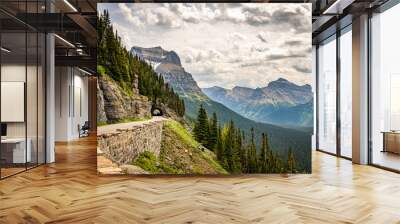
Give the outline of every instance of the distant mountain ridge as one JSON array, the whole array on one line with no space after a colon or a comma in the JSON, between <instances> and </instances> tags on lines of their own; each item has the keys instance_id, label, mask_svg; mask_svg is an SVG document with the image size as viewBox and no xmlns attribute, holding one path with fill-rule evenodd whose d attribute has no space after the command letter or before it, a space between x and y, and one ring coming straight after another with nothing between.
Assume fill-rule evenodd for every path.
<instances>
[{"instance_id":1,"label":"distant mountain ridge","mask_svg":"<svg viewBox=\"0 0 400 224\"><path fill-rule=\"evenodd\" d=\"M186 116L190 119L196 118L200 105L203 105L209 115L215 111L222 125L232 120L241 129L248 132L252 128L254 128L256 139L259 144L261 133L266 132L269 137L271 146L283 156L287 155L287 150L291 147L294 151L297 160L301 168L310 171L311 157L311 138L309 134L301 131L285 128L270 124L257 122L249 119L232 110L227 106L212 99L206 95L193 78L191 74L185 71L180 62L179 56L173 51L166 51L160 47L148 48L143 48L135 46L131 48L131 53L135 55L153 66L154 70L161 75L168 84L173 87L174 91L180 95L185 100L185 110Z\"/></svg>"},{"instance_id":2,"label":"distant mountain ridge","mask_svg":"<svg viewBox=\"0 0 400 224\"><path fill-rule=\"evenodd\" d=\"M216 86L202 89L205 94L213 100L221 103L238 113L250 119L260 122L269 123L284 126L299 126L310 127L313 123L313 94L310 85L297 85L283 78L280 78L276 80L269 82L267 86L254 89L246 87L241 87L237 86L231 89L227 89Z\"/></svg>"}]
</instances>

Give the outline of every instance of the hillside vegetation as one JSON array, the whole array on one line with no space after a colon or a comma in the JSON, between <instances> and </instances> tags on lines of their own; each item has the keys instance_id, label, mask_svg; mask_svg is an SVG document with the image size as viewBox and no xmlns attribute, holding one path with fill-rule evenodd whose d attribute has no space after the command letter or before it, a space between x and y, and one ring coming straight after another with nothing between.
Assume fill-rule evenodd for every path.
<instances>
[{"instance_id":1,"label":"hillside vegetation","mask_svg":"<svg viewBox=\"0 0 400 224\"><path fill-rule=\"evenodd\" d=\"M215 112L219 120L221 126L228 125L232 119L236 127L244 131L247 139L251 136L250 130L254 128L255 144L259 149L262 142L262 133L267 133L271 149L282 161L286 161L289 153L289 149L291 148L296 159L297 163L296 171L308 173L311 172L311 135L304 130L300 131L267 123L256 122L241 115L221 103L214 101L204 94L191 74L182 67L179 56L173 50L167 51L159 46L155 47L147 48L136 46L131 48L131 52L144 60L148 63L154 65L156 72L162 75L164 79L185 102L185 120L189 123L193 124L198 114L199 109L202 104L207 113L211 115Z\"/></svg>"},{"instance_id":2,"label":"hillside vegetation","mask_svg":"<svg viewBox=\"0 0 400 224\"><path fill-rule=\"evenodd\" d=\"M107 74L120 85L125 92L130 95L137 93L146 96L154 103L163 103L176 112L178 116L183 116L185 112L185 107L184 102L164 80L162 76L160 76L154 71L152 67L132 54L124 47L118 34L113 28L107 11L106 11L98 17L97 25L98 39L98 49L97 60L99 73Z\"/></svg>"},{"instance_id":3,"label":"hillside vegetation","mask_svg":"<svg viewBox=\"0 0 400 224\"><path fill-rule=\"evenodd\" d=\"M256 122L246 118L236 113L220 103L210 100L209 98L192 94L193 95L181 96L185 100L186 110L186 115L189 119L187 120L195 120L198 115L199 108L203 106L207 113L210 114L216 113L220 126L227 125L232 121L234 122L235 126L245 132L245 137L250 139L251 135L250 130L254 128L255 141L256 147L259 148L262 144L262 133L267 133L272 152L276 152L278 157L279 157L286 162L290 147L291 148L296 159L297 163L297 171L307 173L311 172L311 137L309 133L302 131L286 128L264 123Z\"/></svg>"},{"instance_id":4,"label":"hillside vegetation","mask_svg":"<svg viewBox=\"0 0 400 224\"><path fill-rule=\"evenodd\" d=\"M214 153L200 145L192 136L179 122L171 120L165 123L163 130L162 144L159 159L154 154L147 152L143 153L132 163L153 174L229 174L218 162Z\"/></svg>"}]
</instances>

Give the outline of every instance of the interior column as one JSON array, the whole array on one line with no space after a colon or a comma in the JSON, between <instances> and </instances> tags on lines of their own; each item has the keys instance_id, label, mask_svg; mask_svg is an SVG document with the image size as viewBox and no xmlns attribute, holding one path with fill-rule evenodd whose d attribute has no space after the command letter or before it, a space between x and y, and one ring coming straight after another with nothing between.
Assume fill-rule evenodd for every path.
<instances>
[{"instance_id":1,"label":"interior column","mask_svg":"<svg viewBox=\"0 0 400 224\"><path fill-rule=\"evenodd\" d=\"M368 15L364 14L353 19L352 28L352 91L353 98L352 101L352 162L359 164L368 164Z\"/></svg>"}]
</instances>

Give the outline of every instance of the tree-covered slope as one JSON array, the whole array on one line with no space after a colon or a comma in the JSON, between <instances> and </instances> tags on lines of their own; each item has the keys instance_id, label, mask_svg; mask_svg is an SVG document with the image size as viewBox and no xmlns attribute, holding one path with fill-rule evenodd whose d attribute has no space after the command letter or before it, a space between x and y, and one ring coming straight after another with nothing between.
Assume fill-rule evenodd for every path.
<instances>
[{"instance_id":1,"label":"tree-covered slope","mask_svg":"<svg viewBox=\"0 0 400 224\"><path fill-rule=\"evenodd\" d=\"M97 72L106 74L118 83L119 86L124 90L127 95L139 94L147 97L154 104L164 104L178 115L183 117L185 109L184 102L164 80L162 76L160 76L153 70L152 66L148 64L128 51L122 43L120 37L111 24L108 12L106 11L98 17L97 25L98 39L97 37L98 47L97 61L99 70L102 70Z\"/></svg>"},{"instance_id":2,"label":"tree-covered slope","mask_svg":"<svg viewBox=\"0 0 400 224\"><path fill-rule=\"evenodd\" d=\"M183 68L180 63L179 57L174 51L167 51L159 47L148 48L132 47L131 52L136 56L145 61L154 68L184 101L185 107L185 116L189 121L193 121L197 116L200 106L202 104L209 114L216 112L222 126L232 120L233 120L237 127L244 131L249 135L250 129L254 128L257 146L261 144L261 133L268 133L272 150L276 151L285 161L290 147L292 148L299 166L300 171L311 172L311 138L310 134L300 131L269 124L256 122L242 116L220 103L214 101L204 94L197 84L190 73ZM171 54L171 60L166 56Z\"/></svg>"},{"instance_id":3,"label":"tree-covered slope","mask_svg":"<svg viewBox=\"0 0 400 224\"><path fill-rule=\"evenodd\" d=\"M193 94L194 95L188 95L182 96L185 102L186 108L186 115L193 121L197 116L198 111L201 104L205 108L208 114L216 113L221 124L227 124L230 120L234 121L235 125L242 130L245 130L247 137L251 128L254 128L256 139L256 144L261 145L261 133L267 133L270 140L272 150L276 152L285 160L288 153L289 148L292 148L300 171L311 172L311 135L308 133L300 131L268 124L256 122L246 118L231 110L225 106L206 97Z\"/></svg>"}]
</instances>

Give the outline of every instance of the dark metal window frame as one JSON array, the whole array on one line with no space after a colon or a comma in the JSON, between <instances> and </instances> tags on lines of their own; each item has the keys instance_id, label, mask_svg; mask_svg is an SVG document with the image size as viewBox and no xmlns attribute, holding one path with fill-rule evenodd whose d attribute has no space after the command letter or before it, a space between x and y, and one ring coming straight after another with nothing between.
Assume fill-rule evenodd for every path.
<instances>
[{"instance_id":1,"label":"dark metal window frame","mask_svg":"<svg viewBox=\"0 0 400 224\"><path fill-rule=\"evenodd\" d=\"M320 41L316 46L316 73L315 71L316 79L316 138L316 150L324 153L342 158L349 160L352 160L352 158L342 155L341 150L341 128L340 105L341 101L340 96L341 67L340 62L341 61L340 54L340 37L347 32L351 32L351 29L349 29L353 23L351 23L342 28L337 24L337 31L333 34ZM318 51L320 43L327 42L331 41L336 41L336 62L335 60L336 66L336 152L334 153L324 150L319 147L319 121L320 123L319 116L319 96L320 92L319 83L319 65L320 60ZM335 36L335 38L331 37Z\"/></svg>"},{"instance_id":2,"label":"dark metal window frame","mask_svg":"<svg viewBox=\"0 0 400 224\"><path fill-rule=\"evenodd\" d=\"M0 180L2 180L27 171L34 168L38 167L47 163L47 79L47 33L42 32L37 30L25 23L25 30L21 33L25 33L25 71L24 98L24 109L25 131L25 169L11 174L6 176L2 175L2 168L0 165ZM32 33L36 34L36 137L36 162L28 165L27 158L28 137L27 100L27 96L28 66L28 33ZM44 143L43 147L43 162L39 164L39 96L39 68L38 70L39 62L39 33L44 34L43 39L44 51L40 52L45 54L41 56L44 61L44 66L42 70L42 81L44 84L44 97L42 106L44 110L43 112L44 114L42 122L44 123L43 139ZM1 81L1 77L2 57L2 53L0 53L0 83ZM38 11L39 0L36 0L36 11ZM25 11L27 14L27 0L25 0ZM1 41L2 33L4 33L0 31L0 45L2 45ZM0 157L1 155L1 145L0 143ZM1 122L1 114L0 116L0 124ZM0 99L1 97L1 91L0 92ZM29 29L32 32L28 32ZM1 110L1 104L0 106L0 112ZM47 12L47 6L46 9ZM1 90L1 84L0 89Z\"/></svg>"},{"instance_id":3,"label":"dark metal window frame","mask_svg":"<svg viewBox=\"0 0 400 224\"><path fill-rule=\"evenodd\" d=\"M400 0L389 0L384 4L374 9L367 11L368 15L367 45L368 49L367 58L367 78L368 82L367 99L368 106L367 114L368 120L367 129L368 135L367 139L368 143L368 159L367 163L372 166L393 172L400 173L400 170L398 170L373 163L373 153L372 130L372 99L371 95L373 91L372 86L372 53L372 30L371 21L373 17L373 13L382 13L400 3ZM337 130L337 142L336 140L337 147L336 154L324 150L319 148L319 52L318 54L319 43L325 41L335 34L332 34L319 42L316 46L316 73L315 71L316 79L316 145L316 150L321 152L345 159L352 160L351 158L341 155L341 149L339 144L338 137L340 137ZM337 102L337 107L340 106L340 92L336 92ZM340 43L340 34L339 37L336 31L336 41L337 47ZM339 122L341 117L338 118L338 107L337 109L337 117L336 121ZM336 53L340 63L340 57L337 50ZM340 85L340 81L336 80L336 85ZM347 26L352 25L350 24L340 30L345 30ZM340 79L340 72L336 71ZM337 128L341 128L340 125L337 124ZM336 90L341 89L338 86Z\"/></svg>"}]
</instances>

